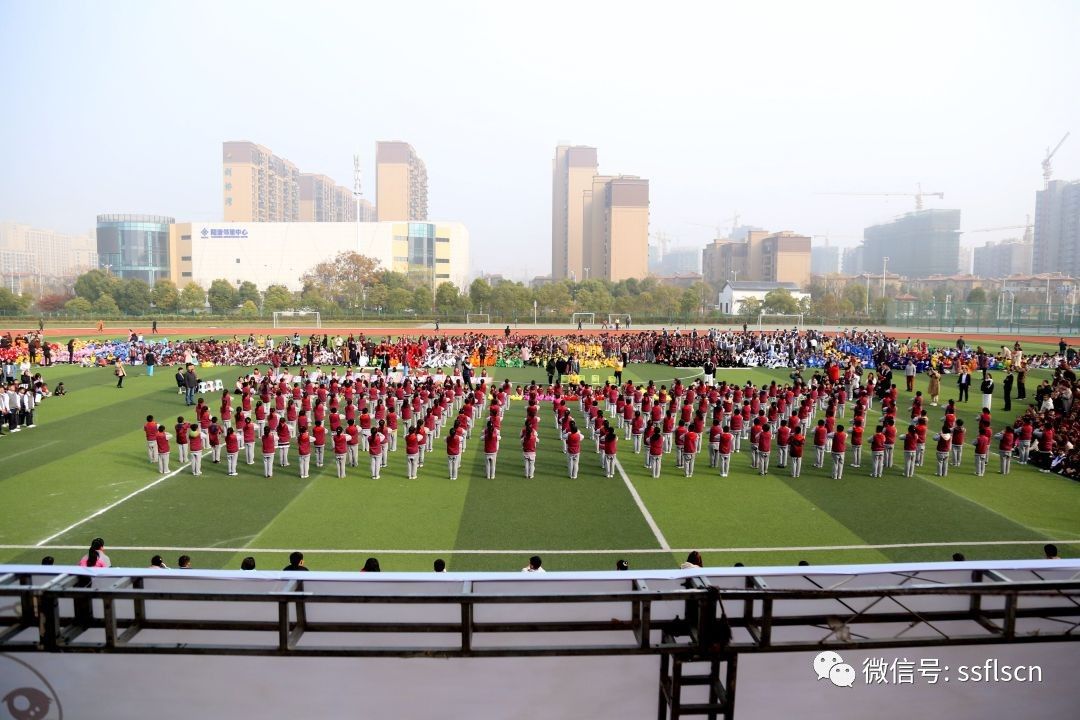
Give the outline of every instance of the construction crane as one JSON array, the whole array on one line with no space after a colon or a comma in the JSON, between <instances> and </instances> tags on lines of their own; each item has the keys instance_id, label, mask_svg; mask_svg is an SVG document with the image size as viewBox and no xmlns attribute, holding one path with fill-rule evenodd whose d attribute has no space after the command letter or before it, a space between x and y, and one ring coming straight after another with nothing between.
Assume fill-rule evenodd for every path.
<instances>
[{"instance_id":1,"label":"construction crane","mask_svg":"<svg viewBox=\"0 0 1080 720\"><path fill-rule=\"evenodd\" d=\"M1024 240L1029 242L1032 238L1030 236L1033 230L1033 226L1030 215L1028 215L1026 224L1022 225L1004 226L983 228L967 231L961 231L965 234L987 232L1013 230L1019 229L1024 231Z\"/></svg>"},{"instance_id":2,"label":"construction crane","mask_svg":"<svg viewBox=\"0 0 1080 720\"><path fill-rule=\"evenodd\" d=\"M917 191L913 193L897 192L875 192L863 193L841 192L817 193L823 195L834 195L868 197L914 197L915 200L916 210L922 210L924 205L923 200L924 197L936 197L940 199L944 198L944 192L924 192L921 187L921 183L917 185Z\"/></svg>"},{"instance_id":3,"label":"construction crane","mask_svg":"<svg viewBox=\"0 0 1080 720\"><path fill-rule=\"evenodd\" d=\"M1053 157L1070 135L1072 131L1068 131L1052 150L1048 146L1046 150L1046 155L1042 161L1042 165L1044 181L1044 187L1048 187L1052 173L1051 161Z\"/></svg>"},{"instance_id":4,"label":"construction crane","mask_svg":"<svg viewBox=\"0 0 1080 720\"><path fill-rule=\"evenodd\" d=\"M699 223L686 223L689 225L697 227L706 227L714 230L715 234L715 238L720 238L724 237L723 224L718 222L715 226ZM741 215L737 212L735 212L730 219L732 224L729 236L733 235L735 230L737 230Z\"/></svg>"}]
</instances>

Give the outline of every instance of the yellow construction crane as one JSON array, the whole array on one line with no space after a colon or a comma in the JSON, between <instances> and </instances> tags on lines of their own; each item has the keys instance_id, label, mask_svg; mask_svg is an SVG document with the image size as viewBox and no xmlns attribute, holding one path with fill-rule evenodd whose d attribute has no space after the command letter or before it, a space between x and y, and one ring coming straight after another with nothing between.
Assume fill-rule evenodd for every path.
<instances>
[{"instance_id":1,"label":"yellow construction crane","mask_svg":"<svg viewBox=\"0 0 1080 720\"><path fill-rule=\"evenodd\" d=\"M1044 187L1047 187L1051 178L1052 172L1051 160L1070 135L1072 131L1068 131L1053 149L1047 148L1045 157L1042 161L1042 165L1044 181Z\"/></svg>"},{"instance_id":2,"label":"yellow construction crane","mask_svg":"<svg viewBox=\"0 0 1080 720\"><path fill-rule=\"evenodd\" d=\"M834 195L868 197L914 197L915 200L916 210L922 210L924 205L923 200L924 197L936 197L940 199L944 198L944 192L924 192L921 187L921 183L917 185L917 191L913 193L897 192L869 192L865 193L839 192L817 193L823 195Z\"/></svg>"}]
</instances>

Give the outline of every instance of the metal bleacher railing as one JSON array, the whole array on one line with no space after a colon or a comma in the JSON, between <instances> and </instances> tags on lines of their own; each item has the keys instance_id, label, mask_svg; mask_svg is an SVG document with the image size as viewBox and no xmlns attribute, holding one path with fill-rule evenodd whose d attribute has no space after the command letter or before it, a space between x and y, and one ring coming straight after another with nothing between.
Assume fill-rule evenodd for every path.
<instances>
[{"instance_id":1,"label":"metal bleacher railing","mask_svg":"<svg viewBox=\"0 0 1080 720\"><path fill-rule=\"evenodd\" d=\"M1080 561L994 561L990 562L776 568L715 568L675 571L520 574L496 573L319 573L130 570L27 566L0 566L0 596L7 602L0 614L0 651L352 657L505 657L650 654L660 656L659 717L733 717L738 660L743 653L1080 641ZM683 703L681 690L688 685L708 686L707 702Z\"/></svg>"}]
</instances>

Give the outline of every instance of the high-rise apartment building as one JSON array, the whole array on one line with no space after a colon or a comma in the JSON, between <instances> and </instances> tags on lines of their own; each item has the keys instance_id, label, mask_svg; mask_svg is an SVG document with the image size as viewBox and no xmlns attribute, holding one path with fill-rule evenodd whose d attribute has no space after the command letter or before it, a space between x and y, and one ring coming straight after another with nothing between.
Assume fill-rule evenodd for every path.
<instances>
[{"instance_id":1,"label":"high-rise apartment building","mask_svg":"<svg viewBox=\"0 0 1080 720\"><path fill-rule=\"evenodd\" d=\"M774 283L792 283L803 289L809 284L811 270L811 237L788 231L773 233L762 230L750 230L742 242L718 237L702 250L702 265L704 281L719 287L726 282L751 281Z\"/></svg>"},{"instance_id":2,"label":"high-rise apartment building","mask_svg":"<svg viewBox=\"0 0 1080 720\"><path fill-rule=\"evenodd\" d=\"M585 263L584 254L584 204L586 191L593 192L593 180L597 175L597 148L582 146L558 145L553 163L552 244L552 277L557 280L562 279L583 280Z\"/></svg>"},{"instance_id":3,"label":"high-rise apartment building","mask_svg":"<svg viewBox=\"0 0 1080 720\"><path fill-rule=\"evenodd\" d=\"M288 160L275 155L266 147L248 141L225 141L223 145L223 177L224 221L292 222L300 220L300 173L296 166Z\"/></svg>"},{"instance_id":4,"label":"high-rise apartment building","mask_svg":"<svg viewBox=\"0 0 1080 720\"><path fill-rule=\"evenodd\" d=\"M17 223L3 222L0 226L0 273L3 277L5 287L19 287L22 281L30 278L41 279L71 278L98 266L97 244L94 234L68 234Z\"/></svg>"},{"instance_id":5,"label":"high-rise apartment building","mask_svg":"<svg viewBox=\"0 0 1080 720\"><path fill-rule=\"evenodd\" d=\"M595 278L617 281L630 278L644 278L648 273L649 184L647 179L629 175L599 175L597 171L597 153L595 147L558 145L553 162L552 240L552 278L578 281Z\"/></svg>"},{"instance_id":6,"label":"high-rise apartment building","mask_svg":"<svg viewBox=\"0 0 1080 720\"><path fill-rule=\"evenodd\" d=\"M820 246L811 248L811 273L815 275L824 275L837 274L841 272L841 265L842 259L841 248L834 246Z\"/></svg>"},{"instance_id":7,"label":"high-rise apartment building","mask_svg":"<svg viewBox=\"0 0 1080 720\"><path fill-rule=\"evenodd\" d=\"M426 166L409 143L394 141L377 141L376 146L376 212L378 221L426 221L428 216L428 182Z\"/></svg>"},{"instance_id":8,"label":"high-rise apartment building","mask_svg":"<svg viewBox=\"0 0 1080 720\"><path fill-rule=\"evenodd\" d=\"M1032 264L1034 273L1060 272L1073 277L1080 277L1080 181L1052 180L1045 189L1037 192Z\"/></svg>"},{"instance_id":9,"label":"high-rise apartment building","mask_svg":"<svg viewBox=\"0 0 1080 720\"><path fill-rule=\"evenodd\" d=\"M983 246L974 248L973 274L983 278L1001 278L1013 275L1030 275L1032 271L1033 244L1030 239L1011 238L997 242L987 242Z\"/></svg>"},{"instance_id":10,"label":"high-rise apartment building","mask_svg":"<svg viewBox=\"0 0 1080 720\"><path fill-rule=\"evenodd\" d=\"M356 220L356 201L352 191L345 187L338 185L330 178L324 175L309 173L301 173L299 181L300 197L299 220L309 222L348 222Z\"/></svg>"},{"instance_id":11,"label":"high-rise apartment building","mask_svg":"<svg viewBox=\"0 0 1080 720\"><path fill-rule=\"evenodd\" d=\"M930 209L906 213L890 223L869 227L864 230L862 261L864 271L881 272L885 269L910 278L921 278L933 275L955 275L959 268L961 210Z\"/></svg>"}]
</instances>

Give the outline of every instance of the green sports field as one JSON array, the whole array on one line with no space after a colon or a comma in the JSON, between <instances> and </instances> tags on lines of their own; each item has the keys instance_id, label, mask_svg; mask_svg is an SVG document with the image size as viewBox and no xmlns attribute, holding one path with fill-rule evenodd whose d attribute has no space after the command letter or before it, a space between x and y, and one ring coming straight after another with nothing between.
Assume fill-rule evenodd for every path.
<instances>
[{"instance_id":1,"label":"green sports field","mask_svg":"<svg viewBox=\"0 0 1080 720\"><path fill-rule=\"evenodd\" d=\"M543 407L536 479L524 480L517 436L525 412L520 401L510 404L496 480L485 480L477 436L469 443L457 482L447 480L444 446L439 439L416 480L405 480L403 442L377 482L366 471L366 458L342 480L335 477L332 461L300 481L293 447L292 465L264 479L260 459L233 479L206 458L200 478L186 469L162 478L147 460L141 426L148 413L170 427L186 409L167 367L150 379L142 367L131 367L124 389L116 389L111 370L58 366L43 370L50 387L64 380L70 395L46 400L39 408L36 428L0 438L0 562L36 562L49 553L60 563L77 561L92 537L104 536L114 564L142 567L157 552L172 566L181 552L191 555L196 568L237 568L242 557L254 554L261 570L284 567L289 550L303 550L312 569L357 570L368 556L378 556L383 570L429 570L435 557L445 558L451 570L518 570L534 552L542 555L547 569L609 569L622 557L634 568L674 567L692 548L701 550L709 566L791 564L804 559L814 564L947 560L958 550L971 559L1040 558L1042 543L1056 541L1064 556L1080 554L1080 484L1015 463L1008 478L998 474L995 454L983 479L974 477L972 447L965 449L964 465L944 478L934 477L932 451L916 478L903 478L896 466L883 479L870 479L868 449L861 469L847 468L843 481L831 480L828 469L813 469L810 449L799 480L774 467L766 478L751 474L747 452L733 456L731 477L722 478L708 466L707 449L699 458L694 478L685 478L666 455L661 478L653 480L629 442L619 441L620 474L606 479L589 445L583 453L579 478L570 481L548 405ZM674 376L694 376L695 370L633 364L626 377L669 384ZM786 380L787 370L723 370L720 376L736 382ZM539 369L498 370L514 382L545 379ZM221 378L231 388L238 368L202 369L201 379ZM970 428L977 406L976 394L960 413ZM1028 382L1031 389L1046 375L1036 370ZM940 420L939 408L931 408L932 427ZM910 402L901 390L901 415ZM943 400L952 388L946 375Z\"/></svg>"}]
</instances>

